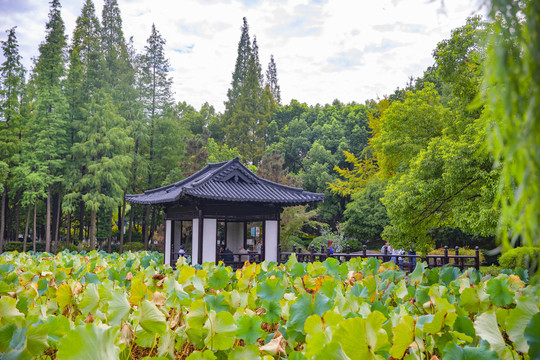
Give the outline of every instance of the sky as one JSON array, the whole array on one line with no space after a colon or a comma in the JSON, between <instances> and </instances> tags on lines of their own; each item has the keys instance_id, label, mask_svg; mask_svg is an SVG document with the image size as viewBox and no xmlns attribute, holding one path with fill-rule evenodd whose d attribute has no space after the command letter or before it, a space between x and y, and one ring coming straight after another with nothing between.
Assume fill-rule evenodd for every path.
<instances>
[{"instance_id":1,"label":"sky","mask_svg":"<svg viewBox=\"0 0 540 360\"><path fill-rule=\"evenodd\" d=\"M433 62L432 53L438 42L449 38L452 30L465 24L467 17L477 14L485 15L486 10L478 0L195 0L118 0L126 39L133 38L135 48L142 53L153 23L166 41L165 56L169 59L175 101L188 103L198 109L206 101L222 113L232 78L243 17L247 18L251 40L256 35L262 68L265 72L272 53L275 59L283 104L288 104L293 99L312 105L330 103L337 99L344 103L354 102L359 103L389 95L398 87L404 88L410 77L419 77ZM5 30L15 26L21 54L26 68L31 69L32 58L38 57L38 45L44 41L49 8L48 0L0 0L0 40L5 41L7 37ZM76 19L80 14L84 0L60 0L67 34L71 42ZM97 15L100 19L104 0L94 0Z\"/></svg>"}]
</instances>

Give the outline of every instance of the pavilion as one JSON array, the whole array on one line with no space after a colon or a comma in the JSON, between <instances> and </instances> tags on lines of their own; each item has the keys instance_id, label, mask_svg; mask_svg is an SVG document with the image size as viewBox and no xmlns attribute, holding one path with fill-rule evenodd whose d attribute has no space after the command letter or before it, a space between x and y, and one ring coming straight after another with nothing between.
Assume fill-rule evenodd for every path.
<instances>
[{"instance_id":1,"label":"pavilion","mask_svg":"<svg viewBox=\"0 0 540 360\"><path fill-rule=\"evenodd\" d=\"M263 242L257 260L277 261L280 230L280 215L284 207L309 204L324 201L324 194L314 193L276 183L256 176L236 158L229 161L218 163L210 163L197 172L178 182L159 188L146 191L142 194L125 196L128 202L146 205L160 205L164 207L165 219L165 264L174 265L180 247L191 247L192 264L220 261L220 248L227 248L236 254L250 248L254 253L258 242Z\"/></svg>"}]
</instances>

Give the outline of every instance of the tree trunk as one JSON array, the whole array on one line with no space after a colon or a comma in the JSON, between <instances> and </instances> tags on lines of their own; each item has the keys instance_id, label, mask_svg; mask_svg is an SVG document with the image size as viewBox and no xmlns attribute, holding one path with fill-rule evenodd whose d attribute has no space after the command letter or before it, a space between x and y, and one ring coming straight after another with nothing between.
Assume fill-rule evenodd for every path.
<instances>
[{"instance_id":1,"label":"tree trunk","mask_svg":"<svg viewBox=\"0 0 540 360\"><path fill-rule=\"evenodd\" d=\"M33 225L33 252L36 253L36 246L37 228L37 198L34 202L34 206Z\"/></svg>"},{"instance_id":2,"label":"tree trunk","mask_svg":"<svg viewBox=\"0 0 540 360\"><path fill-rule=\"evenodd\" d=\"M92 209L90 213L90 226L89 233L90 247L90 251L95 250L96 246L96 237L95 239L96 233L96 225L97 211L93 209Z\"/></svg>"},{"instance_id":3,"label":"tree trunk","mask_svg":"<svg viewBox=\"0 0 540 360\"><path fill-rule=\"evenodd\" d=\"M61 186L58 194L57 205L56 221L54 241L54 252L57 253L58 242L59 238L59 233L61 216L62 212L61 213L62 201L62 195L61 190L62 192Z\"/></svg>"},{"instance_id":4,"label":"tree trunk","mask_svg":"<svg viewBox=\"0 0 540 360\"><path fill-rule=\"evenodd\" d=\"M0 222L0 254L3 253L4 245L4 241L5 221L6 215L5 213L6 207L5 207L7 188L6 184L3 184L4 189L3 190L1 203L0 208L1 206L1 212L0 217L1 215Z\"/></svg>"},{"instance_id":5,"label":"tree trunk","mask_svg":"<svg viewBox=\"0 0 540 360\"><path fill-rule=\"evenodd\" d=\"M124 228L125 212L126 204L125 195L124 193L123 204L121 208L121 215L119 219L119 224L118 226L120 239L119 240L120 245L119 249L119 253L122 254L123 252L124 232Z\"/></svg>"},{"instance_id":6,"label":"tree trunk","mask_svg":"<svg viewBox=\"0 0 540 360\"><path fill-rule=\"evenodd\" d=\"M51 192L50 185L48 185L47 188L47 193L46 214L45 236L45 252L49 253L50 252L51 240Z\"/></svg>"},{"instance_id":7,"label":"tree trunk","mask_svg":"<svg viewBox=\"0 0 540 360\"><path fill-rule=\"evenodd\" d=\"M25 228L23 243L23 252L26 252L27 250L27 240L29 228L30 219L31 211L32 208L31 208L30 204L28 204L28 208L26 221Z\"/></svg>"},{"instance_id":8,"label":"tree trunk","mask_svg":"<svg viewBox=\"0 0 540 360\"><path fill-rule=\"evenodd\" d=\"M79 244L81 244L83 243L84 235L84 219L85 211L84 202L81 201L80 205L79 218L80 223L79 226Z\"/></svg>"},{"instance_id":9,"label":"tree trunk","mask_svg":"<svg viewBox=\"0 0 540 360\"><path fill-rule=\"evenodd\" d=\"M15 209L15 214L14 235L14 241L18 241L19 239L18 237L20 229L20 210L21 206L20 201L20 193L18 190L15 196L15 201L14 205Z\"/></svg>"},{"instance_id":10,"label":"tree trunk","mask_svg":"<svg viewBox=\"0 0 540 360\"><path fill-rule=\"evenodd\" d=\"M67 214L67 220L66 243L66 247L69 251L70 247L71 235L71 213L70 210Z\"/></svg>"}]
</instances>

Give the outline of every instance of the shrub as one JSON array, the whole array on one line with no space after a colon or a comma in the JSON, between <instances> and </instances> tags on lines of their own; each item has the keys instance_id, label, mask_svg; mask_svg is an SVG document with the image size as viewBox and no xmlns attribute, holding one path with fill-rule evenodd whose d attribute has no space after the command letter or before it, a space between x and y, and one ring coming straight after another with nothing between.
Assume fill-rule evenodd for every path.
<instances>
[{"instance_id":1,"label":"shrub","mask_svg":"<svg viewBox=\"0 0 540 360\"><path fill-rule=\"evenodd\" d=\"M67 249L71 252L78 252L78 247L76 244L72 243L69 244L69 249ZM57 252L61 252L65 250L66 249L65 242L62 242L58 245Z\"/></svg>"},{"instance_id":2,"label":"shrub","mask_svg":"<svg viewBox=\"0 0 540 360\"><path fill-rule=\"evenodd\" d=\"M139 242L133 242L129 243L125 243L123 247L123 250L126 251L139 251L144 250L144 244L143 244Z\"/></svg>"},{"instance_id":3,"label":"shrub","mask_svg":"<svg viewBox=\"0 0 540 360\"><path fill-rule=\"evenodd\" d=\"M493 277L495 277L499 275L503 269L499 266L493 265L489 266L484 266L480 267L480 271L484 276L489 275Z\"/></svg>"},{"instance_id":4,"label":"shrub","mask_svg":"<svg viewBox=\"0 0 540 360\"><path fill-rule=\"evenodd\" d=\"M4 251L8 252L13 251L23 252L23 242L19 241L11 241L13 242L9 242L5 243L4 247ZM27 244L27 250L28 248L28 242Z\"/></svg>"},{"instance_id":5,"label":"shrub","mask_svg":"<svg viewBox=\"0 0 540 360\"><path fill-rule=\"evenodd\" d=\"M528 269L530 274L534 274L538 267L538 263L540 258L540 248L536 247L518 247L508 251L501 255L499 259L499 263L502 268L513 269L519 267L524 269Z\"/></svg>"}]
</instances>

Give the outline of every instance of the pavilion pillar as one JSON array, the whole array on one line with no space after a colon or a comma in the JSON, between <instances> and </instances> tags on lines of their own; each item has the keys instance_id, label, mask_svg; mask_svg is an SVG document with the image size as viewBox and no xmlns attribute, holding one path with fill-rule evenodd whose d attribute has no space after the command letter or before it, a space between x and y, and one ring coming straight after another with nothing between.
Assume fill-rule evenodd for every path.
<instances>
[{"instance_id":1,"label":"pavilion pillar","mask_svg":"<svg viewBox=\"0 0 540 360\"><path fill-rule=\"evenodd\" d=\"M203 236L202 257L202 263L207 262L215 262L216 260L217 231L217 219L209 219L205 218L203 221Z\"/></svg>"},{"instance_id":2,"label":"pavilion pillar","mask_svg":"<svg viewBox=\"0 0 540 360\"><path fill-rule=\"evenodd\" d=\"M165 240L164 259L164 263L170 265L171 265L171 253L172 233L172 221L170 220L166 220L165 229Z\"/></svg>"},{"instance_id":3,"label":"pavilion pillar","mask_svg":"<svg viewBox=\"0 0 540 360\"><path fill-rule=\"evenodd\" d=\"M199 228L200 230L199 223L199 219L195 217L192 221L192 253L191 257L193 266L194 265L199 263Z\"/></svg>"},{"instance_id":4,"label":"pavilion pillar","mask_svg":"<svg viewBox=\"0 0 540 360\"><path fill-rule=\"evenodd\" d=\"M279 221L275 220L266 220L264 224L264 259L267 261L277 261L278 259L277 253L278 249L279 237Z\"/></svg>"}]
</instances>

